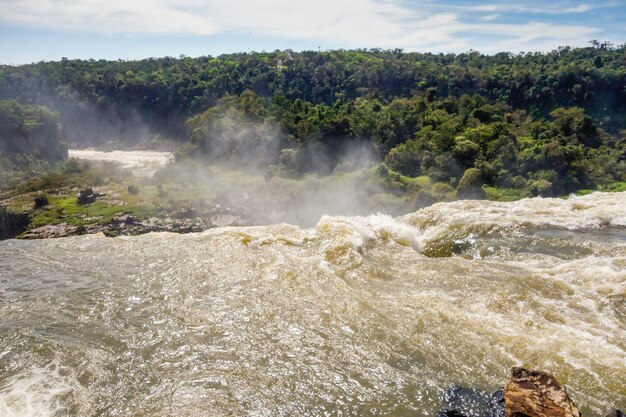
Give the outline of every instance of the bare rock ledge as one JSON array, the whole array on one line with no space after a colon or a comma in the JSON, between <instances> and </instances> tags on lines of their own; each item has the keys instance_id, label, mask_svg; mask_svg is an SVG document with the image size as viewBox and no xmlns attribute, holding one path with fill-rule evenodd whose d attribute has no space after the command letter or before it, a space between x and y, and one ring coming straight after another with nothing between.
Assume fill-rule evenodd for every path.
<instances>
[{"instance_id":1,"label":"bare rock ledge","mask_svg":"<svg viewBox=\"0 0 626 417\"><path fill-rule=\"evenodd\" d=\"M544 372L520 367L513 367L511 377L504 390L505 410L506 417L582 417L581 413L569 397L564 386L559 383L553 376Z\"/></svg>"}]
</instances>

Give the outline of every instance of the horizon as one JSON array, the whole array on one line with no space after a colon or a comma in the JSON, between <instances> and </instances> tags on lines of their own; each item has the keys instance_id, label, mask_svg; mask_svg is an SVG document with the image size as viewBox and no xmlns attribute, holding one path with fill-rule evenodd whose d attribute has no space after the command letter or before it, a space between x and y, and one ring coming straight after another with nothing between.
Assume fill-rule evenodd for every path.
<instances>
[{"instance_id":1,"label":"horizon","mask_svg":"<svg viewBox=\"0 0 626 417\"><path fill-rule=\"evenodd\" d=\"M132 2L93 0L17 0L3 5L0 17L0 64L18 65L67 59L121 60L128 61L162 57L195 57L291 49L295 52L368 49L401 49L405 52L432 53L463 53L472 50L488 56L498 53L549 52L563 46L586 47L592 39L621 46L626 39L626 0L615 0L602 3L561 0L519 2L510 0L486 3L479 0L462 1L456 0L435 1L427 0L355 0L348 2L319 0L314 4L305 1L265 0L250 4L245 0L234 0L227 3L216 0L139 0Z\"/></svg>"},{"instance_id":2,"label":"horizon","mask_svg":"<svg viewBox=\"0 0 626 417\"><path fill-rule=\"evenodd\" d=\"M614 44L608 41L590 40L587 45L581 46L561 45L551 50L541 51L521 51L517 52L505 51L499 51L491 53L485 53L481 51L470 49L465 51L453 52L413 51L408 51L401 48L357 48L347 49L343 48L327 49L309 49L295 50L288 48L269 50L259 50L222 52L218 54L208 54L193 56L189 56L185 54L173 55L149 56L125 59L119 58L74 58L62 57L58 59L33 61L34 62L17 63L5 64L0 62L0 66L12 66L35 65L41 63L52 63L61 62L65 60L74 61L105 61L112 62L116 61L125 62L138 62L148 60L173 59L175 60L184 59L218 58L222 56L252 54L268 54L279 53L288 51L292 53L308 53L359 52L369 53L382 52L394 52L399 50L401 54L444 55L459 55L473 53L477 53L483 56L494 56L498 54L503 53L513 56L520 56L526 54L547 54L567 48L576 49L594 48L606 50L618 49L626 46L626 42L619 44ZM591 45L594 42L598 42L596 46Z\"/></svg>"}]
</instances>

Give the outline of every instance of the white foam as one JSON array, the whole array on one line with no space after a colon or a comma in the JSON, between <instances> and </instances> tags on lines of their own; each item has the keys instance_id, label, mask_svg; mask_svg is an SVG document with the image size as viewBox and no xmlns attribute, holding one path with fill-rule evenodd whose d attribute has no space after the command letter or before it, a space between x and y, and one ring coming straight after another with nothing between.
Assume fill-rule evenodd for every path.
<instances>
[{"instance_id":1,"label":"white foam","mask_svg":"<svg viewBox=\"0 0 626 417\"><path fill-rule=\"evenodd\" d=\"M597 229L603 227L626 227L626 192L622 193L595 193L584 196L571 196L565 199L551 198L539 198L525 199L513 202L501 202L470 200L440 203L404 216L399 219L413 226L421 232L419 240L423 248L430 243L457 237L469 236L473 233L489 233L494 232L511 233L527 227L540 228L559 228L571 230Z\"/></svg>"},{"instance_id":2,"label":"white foam","mask_svg":"<svg viewBox=\"0 0 626 417\"><path fill-rule=\"evenodd\" d=\"M601 193L597 192L586 196L571 196L567 199L549 198L539 198L525 199L514 202L477 201L469 200L436 204L420 211L404 216L403 220L421 229L436 225L491 225L506 228L515 228L521 226L547 226L560 227L572 230L605 226L626 226L626 192L618 193Z\"/></svg>"},{"instance_id":3,"label":"white foam","mask_svg":"<svg viewBox=\"0 0 626 417\"><path fill-rule=\"evenodd\" d=\"M73 387L67 372L62 369L57 362L53 361L41 369L34 367L17 375L0 388L0 415L8 417L45 417L52 416L69 408L68 406L63 404L60 398L72 393Z\"/></svg>"},{"instance_id":4,"label":"white foam","mask_svg":"<svg viewBox=\"0 0 626 417\"><path fill-rule=\"evenodd\" d=\"M370 216L360 217L339 217L323 216L317 224L316 229L318 235L327 236L347 242L353 250L358 250L366 243L370 241L393 241L400 245L410 247L418 251L420 250L420 244L419 233L414 227L395 219L390 216L382 214L375 214Z\"/></svg>"}]
</instances>

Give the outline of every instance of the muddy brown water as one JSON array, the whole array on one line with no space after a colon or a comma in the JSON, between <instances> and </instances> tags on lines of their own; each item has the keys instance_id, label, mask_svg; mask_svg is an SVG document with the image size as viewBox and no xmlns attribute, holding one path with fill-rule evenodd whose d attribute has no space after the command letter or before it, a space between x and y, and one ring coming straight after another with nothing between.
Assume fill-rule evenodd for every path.
<instances>
[{"instance_id":1,"label":"muddy brown water","mask_svg":"<svg viewBox=\"0 0 626 417\"><path fill-rule=\"evenodd\" d=\"M433 416L440 410L444 391L456 385L491 392L505 383L511 366L522 365L543 369L560 377L586 416L603 416L612 408L626 405L626 193L596 194L566 199L531 199L508 203L466 201L440 204L396 219L379 214L366 217L322 217L314 228L305 229L285 224L258 227L216 228L203 233L183 235L159 233L133 237L107 238L97 235L35 241L0 241L0 416Z\"/></svg>"}]
</instances>

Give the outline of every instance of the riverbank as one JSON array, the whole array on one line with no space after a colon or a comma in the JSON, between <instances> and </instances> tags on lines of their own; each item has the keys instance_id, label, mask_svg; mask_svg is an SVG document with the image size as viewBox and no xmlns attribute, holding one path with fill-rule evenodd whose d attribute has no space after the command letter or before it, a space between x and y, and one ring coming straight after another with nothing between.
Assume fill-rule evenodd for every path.
<instances>
[{"instance_id":1,"label":"riverbank","mask_svg":"<svg viewBox=\"0 0 626 417\"><path fill-rule=\"evenodd\" d=\"M227 207L198 197L199 189L192 187L187 188L173 183L164 184L146 174L156 169L154 161L136 160L132 166L122 166L116 161L88 161L71 159L57 172L22 184L18 187L0 192L0 206L3 210L2 238L17 238L32 239L62 237L85 234L103 233L107 236L136 235L152 232L175 232L180 233L199 232L213 227L253 223L246 216L246 209Z\"/></svg>"},{"instance_id":2,"label":"riverbank","mask_svg":"<svg viewBox=\"0 0 626 417\"><path fill-rule=\"evenodd\" d=\"M73 150L73 154L82 158L71 158L51 173L19 184L13 188L0 191L0 204L4 209L2 238L17 238L33 239L70 236L84 234L103 233L107 236L134 235L161 231L181 233L198 232L220 226L245 226L286 222L311 227L323 215L364 215L381 212L395 216L404 214L441 201L452 201L458 197L454 191L426 178L410 178L399 175L381 165L356 171L320 177L310 176L297 179L265 176L259 173L233 170L227 167L187 164L167 164L172 154L163 152L129 151L105 152L90 150ZM490 187L483 187L483 195L486 199L498 201L518 200L529 196ZM625 191L626 183L614 183L600 191ZM80 194L93 195L93 199L81 201ZM580 190L581 195L601 190Z\"/></svg>"}]
</instances>

